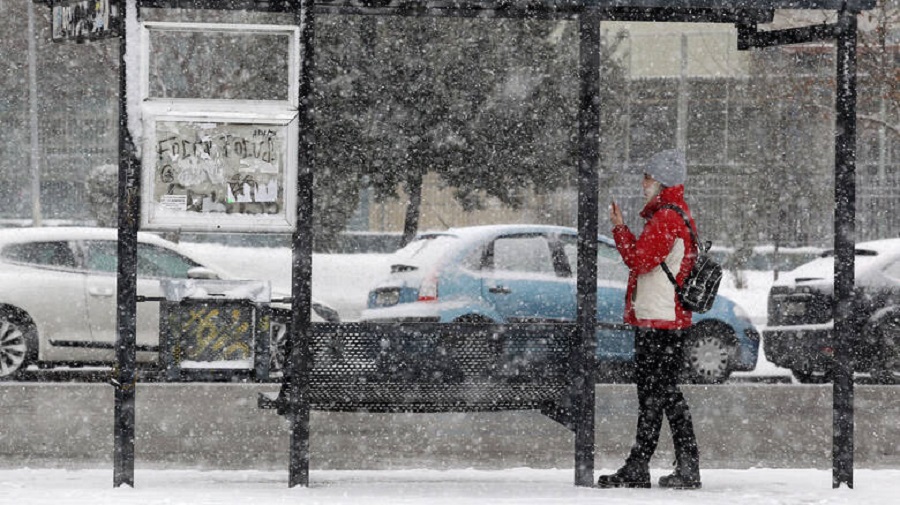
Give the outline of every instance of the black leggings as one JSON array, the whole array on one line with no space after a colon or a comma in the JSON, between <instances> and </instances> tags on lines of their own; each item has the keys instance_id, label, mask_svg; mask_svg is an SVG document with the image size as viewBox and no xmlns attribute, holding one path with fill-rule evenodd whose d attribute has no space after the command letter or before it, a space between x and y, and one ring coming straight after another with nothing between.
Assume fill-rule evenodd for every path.
<instances>
[{"instance_id":1,"label":"black leggings","mask_svg":"<svg viewBox=\"0 0 900 505\"><path fill-rule=\"evenodd\" d=\"M661 428L663 413L668 418L678 464L699 464L699 455L690 411L678 383L678 377L683 365L684 331L637 328L635 335L635 364L634 377L637 387L639 406L636 440L628 459L634 463L646 465L656 450Z\"/></svg>"}]
</instances>

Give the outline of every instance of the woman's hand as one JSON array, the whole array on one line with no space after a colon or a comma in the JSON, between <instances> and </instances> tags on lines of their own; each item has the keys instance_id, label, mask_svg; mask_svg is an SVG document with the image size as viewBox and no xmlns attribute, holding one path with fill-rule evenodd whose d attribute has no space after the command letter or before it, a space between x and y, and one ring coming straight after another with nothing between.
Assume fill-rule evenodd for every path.
<instances>
[{"instance_id":1,"label":"woman's hand","mask_svg":"<svg viewBox=\"0 0 900 505\"><path fill-rule=\"evenodd\" d=\"M617 203L613 201L610 207L610 220L614 227L617 226L624 225L624 221L621 210L617 204Z\"/></svg>"}]
</instances>

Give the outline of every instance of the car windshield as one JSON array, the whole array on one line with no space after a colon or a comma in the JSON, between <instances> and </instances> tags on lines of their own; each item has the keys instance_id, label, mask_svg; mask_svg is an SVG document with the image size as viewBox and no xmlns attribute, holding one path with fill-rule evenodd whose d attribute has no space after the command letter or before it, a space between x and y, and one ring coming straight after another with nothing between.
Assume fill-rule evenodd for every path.
<instances>
[{"instance_id":1,"label":"car windshield","mask_svg":"<svg viewBox=\"0 0 900 505\"><path fill-rule=\"evenodd\" d=\"M434 264L439 261L448 251L456 246L460 241L458 237L451 235L439 234L421 236L406 246L397 251L392 258L392 266L400 266L416 268Z\"/></svg>"}]
</instances>

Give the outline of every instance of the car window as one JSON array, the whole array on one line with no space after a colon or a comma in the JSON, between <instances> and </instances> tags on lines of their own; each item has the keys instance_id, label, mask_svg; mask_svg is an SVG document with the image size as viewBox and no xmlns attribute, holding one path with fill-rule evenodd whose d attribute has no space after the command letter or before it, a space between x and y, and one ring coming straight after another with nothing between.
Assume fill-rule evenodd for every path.
<instances>
[{"instance_id":1,"label":"car window","mask_svg":"<svg viewBox=\"0 0 900 505\"><path fill-rule=\"evenodd\" d=\"M628 277L628 271L624 264L618 251L613 247L601 242L598 243L597 267L597 274L598 280L603 280L621 282L626 282ZM573 275L577 276L577 238L573 237L563 236L565 254L569 264Z\"/></svg>"},{"instance_id":2,"label":"car window","mask_svg":"<svg viewBox=\"0 0 900 505\"><path fill-rule=\"evenodd\" d=\"M4 248L2 254L4 258L12 261L45 266L76 268L77 262L73 251L68 242L64 241L46 241L42 242L33 242L14 244L9 245Z\"/></svg>"},{"instance_id":3,"label":"car window","mask_svg":"<svg viewBox=\"0 0 900 505\"><path fill-rule=\"evenodd\" d=\"M115 273L117 270L117 243L113 241L88 241L86 244L86 265L88 270L96 272L106 272Z\"/></svg>"},{"instance_id":4,"label":"car window","mask_svg":"<svg viewBox=\"0 0 900 505\"><path fill-rule=\"evenodd\" d=\"M145 277L187 278L187 273L189 269L200 266L195 262L173 251L153 245L138 243L138 249L137 276ZM113 241L88 241L87 246L87 266L92 271L113 273L117 271L117 243Z\"/></svg>"},{"instance_id":5,"label":"car window","mask_svg":"<svg viewBox=\"0 0 900 505\"><path fill-rule=\"evenodd\" d=\"M549 274L556 275L549 245L545 237L541 236L512 236L510 237L501 237L495 240L493 246L493 266L496 271L508 271Z\"/></svg>"},{"instance_id":6,"label":"car window","mask_svg":"<svg viewBox=\"0 0 900 505\"><path fill-rule=\"evenodd\" d=\"M138 275L154 277L181 278L188 278L187 272L192 268L200 266L200 265L186 257L168 249L148 244L139 244L138 249Z\"/></svg>"},{"instance_id":7,"label":"car window","mask_svg":"<svg viewBox=\"0 0 900 505\"><path fill-rule=\"evenodd\" d=\"M461 266L464 268L475 271L482 269L485 266L483 265L485 250L485 246L479 246L470 251L461 261Z\"/></svg>"},{"instance_id":8,"label":"car window","mask_svg":"<svg viewBox=\"0 0 900 505\"><path fill-rule=\"evenodd\" d=\"M418 238L394 253L391 259L392 264L406 265L417 267L425 267L433 265L441 261L447 253L458 245L459 239L451 235L426 235Z\"/></svg>"},{"instance_id":9,"label":"car window","mask_svg":"<svg viewBox=\"0 0 900 505\"><path fill-rule=\"evenodd\" d=\"M601 242L598 245L598 279L617 282L627 282L628 276L628 270L620 254L616 248Z\"/></svg>"}]
</instances>

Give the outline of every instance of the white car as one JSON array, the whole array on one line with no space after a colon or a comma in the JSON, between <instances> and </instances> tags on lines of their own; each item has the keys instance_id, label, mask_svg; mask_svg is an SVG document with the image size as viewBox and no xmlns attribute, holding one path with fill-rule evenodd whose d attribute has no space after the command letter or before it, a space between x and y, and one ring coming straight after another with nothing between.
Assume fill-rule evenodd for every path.
<instances>
[{"instance_id":1,"label":"white car","mask_svg":"<svg viewBox=\"0 0 900 505\"><path fill-rule=\"evenodd\" d=\"M0 368L0 379L19 376L28 365L81 364L111 363L115 361L114 345L116 334L117 229L70 227L0 229ZM228 279L227 274L202 263L181 251L177 245L150 233L138 232L137 291L139 296L158 297L162 295L160 281L166 279ZM137 304L137 361L152 362L157 359L159 324L159 302L142 302ZM320 303L313 302L313 321L337 321L337 312ZM273 352L273 367L279 368L283 355ZM276 350L284 350L282 341L277 343ZM276 337L283 341L283 327Z\"/></svg>"}]
</instances>

